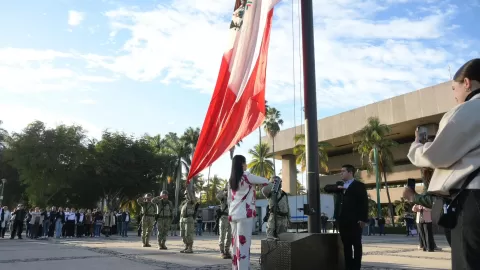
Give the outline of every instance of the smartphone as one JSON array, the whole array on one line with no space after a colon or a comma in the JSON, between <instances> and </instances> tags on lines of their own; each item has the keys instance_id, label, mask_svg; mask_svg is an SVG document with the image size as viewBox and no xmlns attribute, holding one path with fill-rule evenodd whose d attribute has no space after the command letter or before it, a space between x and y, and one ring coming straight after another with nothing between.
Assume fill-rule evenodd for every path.
<instances>
[{"instance_id":1,"label":"smartphone","mask_svg":"<svg viewBox=\"0 0 480 270\"><path fill-rule=\"evenodd\" d=\"M407 186L414 190L415 190L415 183L416 183L415 179L411 178L410 177L407 181Z\"/></svg>"},{"instance_id":2,"label":"smartphone","mask_svg":"<svg viewBox=\"0 0 480 270\"><path fill-rule=\"evenodd\" d=\"M427 142L428 136L427 138L428 134L427 136L428 132L428 129L424 126L418 126L417 129L418 134L419 138L419 140L422 144L423 143Z\"/></svg>"}]
</instances>

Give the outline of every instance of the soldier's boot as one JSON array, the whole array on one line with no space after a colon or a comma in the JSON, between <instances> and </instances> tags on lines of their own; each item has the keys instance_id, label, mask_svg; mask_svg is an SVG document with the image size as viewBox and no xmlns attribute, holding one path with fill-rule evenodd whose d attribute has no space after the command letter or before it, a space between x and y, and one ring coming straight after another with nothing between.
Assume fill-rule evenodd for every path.
<instances>
[{"instance_id":1,"label":"soldier's boot","mask_svg":"<svg viewBox=\"0 0 480 270\"><path fill-rule=\"evenodd\" d=\"M150 246L149 241L147 238L145 241L144 247L151 247L151 244Z\"/></svg>"},{"instance_id":2,"label":"soldier's boot","mask_svg":"<svg viewBox=\"0 0 480 270\"><path fill-rule=\"evenodd\" d=\"M159 249L163 250L167 250L167 247L165 245L165 241L162 240L159 245Z\"/></svg>"},{"instance_id":3,"label":"soldier's boot","mask_svg":"<svg viewBox=\"0 0 480 270\"><path fill-rule=\"evenodd\" d=\"M232 257L230 253L230 251L228 247L226 247L225 250L225 252L223 256L221 257L224 259L232 259Z\"/></svg>"},{"instance_id":4,"label":"soldier's boot","mask_svg":"<svg viewBox=\"0 0 480 270\"><path fill-rule=\"evenodd\" d=\"M186 253L184 252L188 249L188 245L186 244L185 244L185 248L179 252L182 253Z\"/></svg>"},{"instance_id":5,"label":"soldier's boot","mask_svg":"<svg viewBox=\"0 0 480 270\"><path fill-rule=\"evenodd\" d=\"M192 249L193 244L188 244L187 247L187 251L186 249L184 253L193 253L193 247Z\"/></svg>"},{"instance_id":6,"label":"soldier's boot","mask_svg":"<svg viewBox=\"0 0 480 270\"><path fill-rule=\"evenodd\" d=\"M225 253L224 246L223 245L219 245L220 252L221 254L220 255L223 259L223 257Z\"/></svg>"}]
</instances>

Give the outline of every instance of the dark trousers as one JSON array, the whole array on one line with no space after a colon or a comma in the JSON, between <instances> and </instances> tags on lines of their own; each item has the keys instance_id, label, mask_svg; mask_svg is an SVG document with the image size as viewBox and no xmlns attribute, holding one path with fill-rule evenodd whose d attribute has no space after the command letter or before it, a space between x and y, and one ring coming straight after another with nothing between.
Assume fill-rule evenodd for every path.
<instances>
[{"instance_id":1,"label":"dark trousers","mask_svg":"<svg viewBox=\"0 0 480 270\"><path fill-rule=\"evenodd\" d=\"M323 233L327 233L327 223L322 223L322 231Z\"/></svg>"},{"instance_id":2,"label":"dark trousers","mask_svg":"<svg viewBox=\"0 0 480 270\"><path fill-rule=\"evenodd\" d=\"M51 221L49 227L48 233L48 237L53 237L55 232L55 221Z\"/></svg>"},{"instance_id":3,"label":"dark trousers","mask_svg":"<svg viewBox=\"0 0 480 270\"><path fill-rule=\"evenodd\" d=\"M435 243L434 241L432 224L431 222L429 223L421 223L417 224L418 231L421 243L420 246L424 249L422 250L434 251L435 247Z\"/></svg>"},{"instance_id":4,"label":"dark trousers","mask_svg":"<svg viewBox=\"0 0 480 270\"><path fill-rule=\"evenodd\" d=\"M1 237L2 238L4 238L6 231L7 227L3 227L3 229L2 227L0 231Z\"/></svg>"},{"instance_id":5,"label":"dark trousers","mask_svg":"<svg viewBox=\"0 0 480 270\"><path fill-rule=\"evenodd\" d=\"M31 225L31 233L30 238L35 239L33 238L38 238L40 236L41 232L40 225L39 223L36 223Z\"/></svg>"},{"instance_id":6,"label":"dark trousers","mask_svg":"<svg viewBox=\"0 0 480 270\"><path fill-rule=\"evenodd\" d=\"M466 190L458 196L459 200L459 213L456 227L451 232L452 270L476 270L480 269L480 258L478 250L480 249L480 190Z\"/></svg>"},{"instance_id":7,"label":"dark trousers","mask_svg":"<svg viewBox=\"0 0 480 270\"><path fill-rule=\"evenodd\" d=\"M21 221L15 220L13 223L13 227L12 229L11 236L12 240L16 234L20 240L22 237L21 235L23 231L23 227L24 225L23 220Z\"/></svg>"},{"instance_id":8,"label":"dark trousers","mask_svg":"<svg viewBox=\"0 0 480 270\"><path fill-rule=\"evenodd\" d=\"M87 236L91 236L89 237L93 236L93 228L92 224L86 224L84 225L85 230L84 235Z\"/></svg>"},{"instance_id":9,"label":"dark trousers","mask_svg":"<svg viewBox=\"0 0 480 270\"><path fill-rule=\"evenodd\" d=\"M75 221L72 221L70 220L65 222L65 236L68 237L74 237L75 231Z\"/></svg>"},{"instance_id":10,"label":"dark trousers","mask_svg":"<svg viewBox=\"0 0 480 270\"><path fill-rule=\"evenodd\" d=\"M83 237L84 235L84 231L85 225L83 224L77 224L77 231L76 235L77 233L76 237Z\"/></svg>"},{"instance_id":11,"label":"dark trousers","mask_svg":"<svg viewBox=\"0 0 480 270\"><path fill-rule=\"evenodd\" d=\"M361 270L362 250L362 229L358 223L345 223L339 222L339 230L341 239L343 243L344 250L345 264L345 270ZM351 251L353 246L353 252Z\"/></svg>"}]
</instances>

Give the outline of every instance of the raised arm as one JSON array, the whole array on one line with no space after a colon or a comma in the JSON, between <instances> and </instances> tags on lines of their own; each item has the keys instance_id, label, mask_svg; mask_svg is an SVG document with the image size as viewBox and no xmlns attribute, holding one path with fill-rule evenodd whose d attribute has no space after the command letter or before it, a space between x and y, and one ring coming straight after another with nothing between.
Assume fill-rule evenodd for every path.
<instances>
[{"instance_id":1,"label":"raised arm","mask_svg":"<svg viewBox=\"0 0 480 270\"><path fill-rule=\"evenodd\" d=\"M247 175L248 180L251 184L260 185L264 185L264 186L268 184L269 182L269 180L263 177L257 176L249 172L245 172L246 177Z\"/></svg>"},{"instance_id":2,"label":"raised arm","mask_svg":"<svg viewBox=\"0 0 480 270\"><path fill-rule=\"evenodd\" d=\"M421 143L417 140L412 144L407 155L412 164L418 167L441 168L448 168L459 160L473 149L477 148L480 141L471 134L480 134L480 120L470 115L464 106L470 105L468 103L458 107L454 110L446 113L440 123L440 128L433 142ZM465 123L464 119L472 119L470 123ZM474 103L479 101L470 101Z\"/></svg>"}]
</instances>

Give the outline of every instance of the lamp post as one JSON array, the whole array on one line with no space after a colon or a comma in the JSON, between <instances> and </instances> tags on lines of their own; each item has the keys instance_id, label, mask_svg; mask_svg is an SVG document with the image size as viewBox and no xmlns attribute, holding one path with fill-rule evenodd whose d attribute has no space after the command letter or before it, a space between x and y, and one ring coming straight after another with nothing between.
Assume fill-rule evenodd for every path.
<instances>
[{"instance_id":1,"label":"lamp post","mask_svg":"<svg viewBox=\"0 0 480 270\"><path fill-rule=\"evenodd\" d=\"M2 186L2 187L0 195L0 206L3 202L3 197L4 191L4 187L7 181L4 177L2 180L1 178Z\"/></svg>"}]
</instances>

